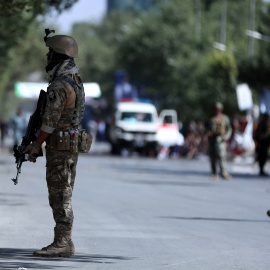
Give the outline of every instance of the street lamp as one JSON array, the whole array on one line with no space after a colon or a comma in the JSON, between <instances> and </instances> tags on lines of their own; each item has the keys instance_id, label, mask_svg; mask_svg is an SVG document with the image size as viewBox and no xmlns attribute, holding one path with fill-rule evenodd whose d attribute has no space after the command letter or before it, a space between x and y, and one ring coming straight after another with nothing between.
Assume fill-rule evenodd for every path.
<instances>
[{"instance_id":1,"label":"street lamp","mask_svg":"<svg viewBox=\"0 0 270 270\"><path fill-rule=\"evenodd\" d=\"M222 44L223 43L214 42L213 45L213 47L222 51L226 51L227 49L226 45Z\"/></svg>"},{"instance_id":2,"label":"street lamp","mask_svg":"<svg viewBox=\"0 0 270 270\"><path fill-rule=\"evenodd\" d=\"M265 41L266 42L270 43L270 37L268 36L262 35L261 33L254 31L250 30L246 30L246 34L253 40L254 38ZM252 56L254 54L250 55ZM253 51L251 51L252 52L253 54Z\"/></svg>"},{"instance_id":3,"label":"street lamp","mask_svg":"<svg viewBox=\"0 0 270 270\"><path fill-rule=\"evenodd\" d=\"M196 39L199 40L201 36L201 0L196 0L195 11L196 9L196 18L195 31Z\"/></svg>"},{"instance_id":4,"label":"street lamp","mask_svg":"<svg viewBox=\"0 0 270 270\"><path fill-rule=\"evenodd\" d=\"M222 0L222 4L221 19L221 30L220 39L220 43L225 45L226 41L226 21L227 5L227 0Z\"/></svg>"},{"instance_id":5,"label":"street lamp","mask_svg":"<svg viewBox=\"0 0 270 270\"><path fill-rule=\"evenodd\" d=\"M255 25L255 8L256 0L251 0L250 3L250 32L255 32L254 31ZM249 41L249 56L253 56L254 54L254 37L256 36L252 36L252 35L252 33L250 33L249 38L250 36Z\"/></svg>"},{"instance_id":6,"label":"street lamp","mask_svg":"<svg viewBox=\"0 0 270 270\"><path fill-rule=\"evenodd\" d=\"M221 15L221 23L220 38L220 42L214 42L213 46L217 49L224 51L228 50L227 49L226 44L225 46L226 40L226 22L227 4L227 0L222 0Z\"/></svg>"}]
</instances>

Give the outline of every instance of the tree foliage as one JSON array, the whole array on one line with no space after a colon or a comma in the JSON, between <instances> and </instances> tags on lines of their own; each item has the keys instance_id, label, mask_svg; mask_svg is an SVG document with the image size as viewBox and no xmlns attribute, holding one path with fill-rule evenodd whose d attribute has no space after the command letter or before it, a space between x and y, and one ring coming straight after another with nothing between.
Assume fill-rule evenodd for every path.
<instances>
[{"instance_id":1,"label":"tree foliage","mask_svg":"<svg viewBox=\"0 0 270 270\"><path fill-rule=\"evenodd\" d=\"M160 6L160 12L141 17L141 24L135 26L125 36L120 44L119 62L145 87L146 91L156 102L160 108L175 108L183 120L190 120L190 118L205 118L212 113L211 106L218 100L226 103L228 113L232 114L237 108L235 93L238 71L236 53L216 51L213 47L213 41L219 41L218 33L220 29L220 12L221 8L220 1L212 1L202 15L202 22L201 41L196 39L195 34L196 18L194 12L194 1L186 1L179 4L179 1L172 0ZM244 31L240 34L238 16L239 9L244 6L231 1L230 18L234 23L228 30L228 41L233 51L243 50L242 39L235 43L231 33L238 33L241 37L245 35ZM242 22L245 26L246 21Z\"/></svg>"},{"instance_id":2,"label":"tree foliage","mask_svg":"<svg viewBox=\"0 0 270 270\"><path fill-rule=\"evenodd\" d=\"M9 50L15 46L23 42L26 33L32 21L39 15L47 13L52 8L60 12L64 9L70 8L77 0L47 0L43 1L39 0L9 0L11 1L0 0L0 15L1 19L0 24L0 48L1 52L0 61L0 67L3 67L2 63L6 61L6 57L9 53Z\"/></svg>"},{"instance_id":3,"label":"tree foliage","mask_svg":"<svg viewBox=\"0 0 270 270\"><path fill-rule=\"evenodd\" d=\"M115 71L121 69L128 72L132 80L139 88L141 96L151 98L159 110L165 108L173 108L178 111L179 117L182 121L189 121L193 119L204 120L212 114L213 105L217 100L224 103L226 113L232 116L237 110L237 105L235 88L238 83L248 82L252 88L255 97L261 87L270 85L269 66L270 49L269 44L260 40L254 40L254 56L250 57L249 48L250 38L246 35L246 31L250 26L250 0L227 0L226 21L226 43L227 51L218 50L213 46L214 42L221 42L221 15L224 11L221 0L201 0L200 15L195 10L198 0L183 1L175 0L160 1L155 1L156 6L144 13L124 12L113 12L104 17L100 24L86 23L76 23L73 27L71 35L76 39L79 45L79 57L76 61L80 69L80 73L84 81L95 81L101 85L102 93L109 101L113 102L114 77ZM31 73L37 70L43 70L45 49L43 42L43 26L32 21L37 14L42 14L52 7L59 11L75 2L70 0L62 1L44 1L16 0L10 1L13 5L2 7L6 1L0 0L0 13L4 14L6 9L14 9L0 25L6 27L6 32L0 32L0 48L7 52L1 55L0 60L6 64L9 55L8 67L2 74L2 81L10 84L16 80L26 77ZM255 30L269 37L270 34L270 16L269 4L262 0L256 0ZM15 31L14 40L10 38L12 31ZM23 18L22 23L18 26L18 18ZM20 65L26 68L20 70Z\"/></svg>"},{"instance_id":4,"label":"tree foliage","mask_svg":"<svg viewBox=\"0 0 270 270\"><path fill-rule=\"evenodd\" d=\"M35 61L41 57L34 58L35 53L40 50L34 46L37 42L36 36L39 28L33 28L33 24L37 26L35 21L37 16L47 14L52 8L59 12L72 6L77 0L9 0L10 1L0 0L0 49L1 53L0 58L0 78L1 82L0 89L0 112L4 113L9 110L5 108L7 104L6 101L9 95L8 91L14 83L13 79L26 75L26 72L31 70L31 68L37 68L37 61Z\"/></svg>"}]
</instances>

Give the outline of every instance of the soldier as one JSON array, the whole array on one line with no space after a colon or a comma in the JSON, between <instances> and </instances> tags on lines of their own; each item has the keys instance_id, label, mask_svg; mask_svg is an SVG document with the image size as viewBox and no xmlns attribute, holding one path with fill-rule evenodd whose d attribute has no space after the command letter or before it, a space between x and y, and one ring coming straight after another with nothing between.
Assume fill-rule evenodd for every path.
<instances>
[{"instance_id":1,"label":"soldier","mask_svg":"<svg viewBox=\"0 0 270 270\"><path fill-rule=\"evenodd\" d=\"M72 193L74 185L78 155L78 151L72 150L69 142L70 134L74 134L81 122L84 111L85 102L83 85L78 74L78 69L73 59L78 56L78 47L76 42L72 37L64 35L55 35L49 38L46 31L45 43L49 50L47 54L47 62L46 71L48 74L49 85L47 89L47 101L39 136L35 141L26 147L25 152L29 154L29 162L35 162L43 142L46 141L46 176L49 198L49 203L52 209L53 215L55 221L54 236L54 241L48 246L34 252L33 256L52 257L68 257L76 252L72 239L73 218L74 219L71 203Z\"/></svg>"},{"instance_id":2,"label":"soldier","mask_svg":"<svg viewBox=\"0 0 270 270\"><path fill-rule=\"evenodd\" d=\"M270 140L269 127L269 117L267 113L264 113L262 116L254 135L255 135L254 138L257 142L256 153L256 158L259 164L260 171L259 174L261 176L268 176L268 174L264 172L264 167L267 161L268 157L268 153Z\"/></svg>"},{"instance_id":3,"label":"soldier","mask_svg":"<svg viewBox=\"0 0 270 270\"><path fill-rule=\"evenodd\" d=\"M227 173L226 158L226 141L230 138L232 131L230 124L230 121L228 117L222 113L223 109L223 105L218 101L215 106L216 112L215 116L210 119L210 123L208 131L208 138L209 144L208 148L211 166L212 172L211 178L216 179L217 177L216 163L218 162L219 164L221 176L225 181L232 177Z\"/></svg>"}]
</instances>

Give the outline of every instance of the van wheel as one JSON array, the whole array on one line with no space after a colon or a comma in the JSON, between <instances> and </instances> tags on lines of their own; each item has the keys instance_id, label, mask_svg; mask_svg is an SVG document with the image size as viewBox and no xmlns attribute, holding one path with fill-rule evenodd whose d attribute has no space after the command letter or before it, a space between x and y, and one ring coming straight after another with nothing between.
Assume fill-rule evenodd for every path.
<instances>
[{"instance_id":1,"label":"van wheel","mask_svg":"<svg viewBox=\"0 0 270 270\"><path fill-rule=\"evenodd\" d=\"M114 155L120 155L121 153L121 149L119 145L120 144L111 144L111 154Z\"/></svg>"}]
</instances>

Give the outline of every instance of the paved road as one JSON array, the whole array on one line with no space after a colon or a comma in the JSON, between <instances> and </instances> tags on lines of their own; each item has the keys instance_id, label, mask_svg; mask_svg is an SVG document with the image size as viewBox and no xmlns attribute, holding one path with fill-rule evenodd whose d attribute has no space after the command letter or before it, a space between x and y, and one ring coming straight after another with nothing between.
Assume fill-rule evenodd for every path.
<instances>
[{"instance_id":1,"label":"paved road","mask_svg":"<svg viewBox=\"0 0 270 270\"><path fill-rule=\"evenodd\" d=\"M51 211L48 205L46 185L44 180L45 168L45 160L41 158L36 164L25 163L17 187L9 180L15 176L14 158L6 153L0 153L0 269L65 269L138 270L216 270L247 269L270 270L270 220L265 213L270 205L270 179L257 177L257 168L251 164L229 164L229 169L234 175L233 181L210 180L208 173L209 166L207 160L157 160L149 158L119 158L102 155L81 155L78 166L77 182L74 191L73 204L75 218L73 239L76 247L76 254L69 258L37 258L32 256L32 251L48 244L53 240L53 223Z\"/></svg>"}]
</instances>

